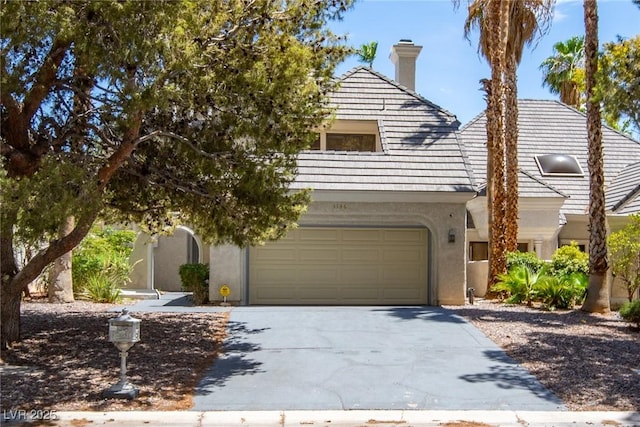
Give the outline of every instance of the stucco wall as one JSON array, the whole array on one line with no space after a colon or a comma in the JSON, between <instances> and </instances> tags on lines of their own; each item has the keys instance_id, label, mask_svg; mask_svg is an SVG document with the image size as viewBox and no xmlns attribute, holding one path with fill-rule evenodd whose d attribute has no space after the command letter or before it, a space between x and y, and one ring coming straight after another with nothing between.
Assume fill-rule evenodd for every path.
<instances>
[{"instance_id":1,"label":"stucco wall","mask_svg":"<svg viewBox=\"0 0 640 427\"><path fill-rule=\"evenodd\" d=\"M187 262L187 244L188 232L181 229L177 229L172 236L160 236L154 251L154 287L159 290L166 291L181 291L181 284L179 274L179 267Z\"/></svg>"},{"instance_id":2,"label":"stucco wall","mask_svg":"<svg viewBox=\"0 0 640 427\"><path fill-rule=\"evenodd\" d=\"M188 253L189 235L193 236L198 244L199 252L198 262L205 263L209 262L210 254L210 246L203 243L201 238L188 227L181 226L176 229L173 235L165 236L153 236L143 233L139 233L136 239L130 261L134 268L130 277L132 282L126 287L133 289L155 289L169 291L181 291L181 286L179 275L179 267L188 261Z\"/></svg>"},{"instance_id":3,"label":"stucco wall","mask_svg":"<svg viewBox=\"0 0 640 427\"><path fill-rule=\"evenodd\" d=\"M209 252L209 262L210 270L209 289L211 301L222 301L223 297L219 294L219 290L222 285L226 285L230 288L231 292L226 301L242 304L246 304L245 297L245 267L246 251L236 246L230 245L220 245L212 247Z\"/></svg>"},{"instance_id":4,"label":"stucco wall","mask_svg":"<svg viewBox=\"0 0 640 427\"><path fill-rule=\"evenodd\" d=\"M150 256L149 245L153 245L153 241L152 237L144 233L138 233L134 246L133 251L129 258L130 265L133 265L133 270L130 276L131 282L125 287L133 289L144 289L151 288L150 275L151 277L151 269L153 265L153 260Z\"/></svg>"},{"instance_id":5,"label":"stucco wall","mask_svg":"<svg viewBox=\"0 0 640 427\"><path fill-rule=\"evenodd\" d=\"M465 283L466 277L465 260L466 242L465 238L466 208L464 203L412 203L314 202L299 222L301 226L368 226L373 227L414 226L424 226L430 230L430 246L429 250L431 262L429 270L430 295L429 300L431 304L463 304L465 299ZM246 251L230 246L219 246L211 249L210 264L210 299L221 300L218 290L221 283L229 284L233 294L227 299L246 303ZM449 243L449 233L451 229L455 235L455 242Z\"/></svg>"},{"instance_id":6,"label":"stucco wall","mask_svg":"<svg viewBox=\"0 0 640 427\"><path fill-rule=\"evenodd\" d=\"M475 290L474 295L478 297L484 297L486 293L487 289L488 267L488 260L483 260L481 261L469 261L467 264L467 289L472 288Z\"/></svg>"}]
</instances>

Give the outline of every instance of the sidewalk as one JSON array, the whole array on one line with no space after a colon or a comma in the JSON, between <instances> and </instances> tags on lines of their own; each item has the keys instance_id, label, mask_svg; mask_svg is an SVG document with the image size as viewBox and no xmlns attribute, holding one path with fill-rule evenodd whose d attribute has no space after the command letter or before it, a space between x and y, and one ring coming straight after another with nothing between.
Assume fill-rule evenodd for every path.
<instances>
[{"instance_id":1,"label":"sidewalk","mask_svg":"<svg viewBox=\"0 0 640 427\"><path fill-rule=\"evenodd\" d=\"M30 424L37 425L80 427L104 425L109 426L162 426L189 427L298 427L303 426L326 427L428 427L434 426L469 427L501 426L510 427L561 427L565 426L580 427L597 427L601 426L634 427L640 426L640 412L576 412L560 411L556 412L534 411L412 411L393 410L387 411L364 410L362 411L235 411L223 412L209 411L205 412L185 411L163 412L58 412L50 414L57 419L51 422ZM21 425L13 421L4 425Z\"/></svg>"}]
</instances>

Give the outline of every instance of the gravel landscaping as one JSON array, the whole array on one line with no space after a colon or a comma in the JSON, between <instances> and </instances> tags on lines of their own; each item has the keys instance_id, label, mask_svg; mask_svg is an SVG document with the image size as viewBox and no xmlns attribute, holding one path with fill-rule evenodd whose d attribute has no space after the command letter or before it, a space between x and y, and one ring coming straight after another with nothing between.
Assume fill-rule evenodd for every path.
<instances>
[{"instance_id":1,"label":"gravel landscaping","mask_svg":"<svg viewBox=\"0 0 640 427\"><path fill-rule=\"evenodd\" d=\"M106 311L116 306L83 302L56 304L22 302L22 341L9 351L2 353L2 373L0 377L0 398L2 409L47 410L168 410L189 409L192 405L192 396L194 388L206 369L211 366L224 338L228 313L135 313L134 317L141 319L141 341L135 344L129 352L127 369L130 382L140 388L140 395L133 401L106 400L101 397L102 391L119 380L120 356L114 345L108 341L108 320L119 314Z\"/></svg>"},{"instance_id":2,"label":"gravel landscaping","mask_svg":"<svg viewBox=\"0 0 640 427\"><path fill-rule=\"evenodd\" d=\"M576 310L548 311L524 306L506 305L491 301L479 300L473 305L447 308L470 321L486 335L560 398L570 410L583 411L613 411L618 410L635 411L640 408L640 332L621 319L616 311L606 314L592 314Z\"/></svg>"},{"instance_id":3,"label":"gravel landscaping","mask_svg":"<svg viewBox=\"0 0 640 427\"><path fill-rule=\"evenodd\" d=\"M157 313L135 314L142 322L142 340L130 350L128 368L129 380L140 388L140 396L134 401L104 400L101 391L119 380L119 354L108 340L108 320L118 314L107 311L115 306L82 302L67 304L51 304L40 302L23 302L22 341L2 355L0 382L1 409L82 410L165 410L189 409L192 405L193 390L206 368L212 365L224 339L228 313ZM522 306L509 306L490 301L479 300L473 305L445 307L470 321L563 400L569 409L582 411L605 410L638 410L640 406L640 333L621 320L617 313L594 315L575 310L550 312Z\"/></svg>"}]
</instances>

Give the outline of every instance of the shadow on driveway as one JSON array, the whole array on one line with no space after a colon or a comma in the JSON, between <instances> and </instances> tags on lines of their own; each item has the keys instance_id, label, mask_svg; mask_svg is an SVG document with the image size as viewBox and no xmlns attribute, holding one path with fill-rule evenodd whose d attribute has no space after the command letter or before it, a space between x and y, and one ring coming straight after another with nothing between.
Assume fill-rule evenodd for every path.
<instances>
[{"instance_id":1,"label":"shadow on driveway","mask_svg":"<svg viewBox=\"0 0 640 427\"><path fill-rule=\"evenodd\" d=\"M251 375L264 372L260 370L261 362L251 358L251 353L261 350L261 345L250 342L251 335L260 334L270 328L264 328L254 329L248 328L244 322L238 322L230 321L227 325L227 339L224 344L220 355L216 360L214 366L208 370L198 387L195 394L199 396L210 394L217 387L224 387L231 377L239 376Z\"/></svg>"},{"instance_id":2,"label":"shadow on driveway","mask_svg":"<svg viewBox=\"0 0 640 427\"><path fill-rule=\"evenodd\" d=\"M374 309L374 311L388 314L390 316L404 320L423 320L429 322L440 322L462 324L467 323L464 319L457 315L443 308L430 306L412 306L408 307L389 307Z\"/></svg>"},{"instance_id":3,"label":"shadow on driveway","mask_svg":"<svg viewBox=\"0 0 640 427\"><path fill-rule=\"evenodd\" d=\"M460 376L461 379L473 384L484 383L493 383L501 389L508 390L521 390L530 391L540 398L558 404L562 402L551 392L547 389L533 376L529 374L523 376L523 369L512 359L501 350L486 350L482 353L490 360L500 362L500 364L492 365L488 366L488 372L473 374L468 374Z\"/></svg>"},{"instance_id":4,"label":"shadow on driveway","mask_svg":"<svg viewBox=\"0 0 640 427\"><path fill-rule=\"evenodd\" d=\"M369 409L492 410L564 410L562 403L523 368L518 365L477 329L457 315L438 307L290 307L236 307L231 311L228 334L223 353L198 386L194 398L194 410L343 410Z\"/></svg>"}]
</instances>

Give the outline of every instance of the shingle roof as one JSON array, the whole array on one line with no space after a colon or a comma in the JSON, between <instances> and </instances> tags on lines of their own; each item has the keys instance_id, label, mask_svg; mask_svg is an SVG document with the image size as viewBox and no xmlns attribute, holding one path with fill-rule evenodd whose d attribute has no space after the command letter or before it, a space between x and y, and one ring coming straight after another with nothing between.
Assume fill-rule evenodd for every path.
<instances>
[{"instance_id":1,"label":"shingle roof","mask_svg":"<svg viewBox=\"0 0 640 427\"><path fill-rule=\"evenodd\" d=\"M293 188L312 188L318 190L357 190L447 192L473 192L471 169L463 152L457 131L459 124L455 116L412 91L377 72L363 67L358 67L341 76L341 87L330 96L330 102L336 109L336 119L359 120L373 120L378 122L384 151L379 153L316 151L305 151L298 156L298 175Z\"/></svg>"},{"instance_id":2,"label":"shingle roof","mask_svg":"<svg viewBox=\"0 0 640 427\"><path fill-rule=\"evenodd\" d=\"M640 162L638 162L627 166L615 177L611 184L607 189L606 193L607 209L616 214L626 215L636 213L640 213Z\"/></svg>"},{"instance_id":3,"label":"shingle roof","mask_svg":"<svg viewBox=\"0 0 640 427\"><path fill-rule=\"evenodd\" d=\"M562 214L584 214L589 202L588 149L585 114L557 101L549 100L520 100L518 104L519 110L519 132L518 147L519 167L532 176L568 196L562 208ZM640 143L606 126L603 126L603 144L605 164L605 185L610 184L623 168L632 163L640 161ZM486 179L486 117L483 112L462 128L460 134L476 178ZM535 161L535 156L545 154L565 154L575 156L585 174L581 177L554 176L542 175ZM537 190L531 187L529 196L534 196Z\"/></svg>"},{"instance_id":4,"label":"shingle roof","mask_svg":"<svg viewBox=\"0 0 640 427\"><path fill-rule=\"evenodd\" d=\"M529 198L539 197L554 198L567 198L568 196L547 183L535 177L528 172L527 172L519 168L518 183L520 197ZM479 195L486 196L486 180L479 183L478 189Z\"/></svg>"}]
</instances>

